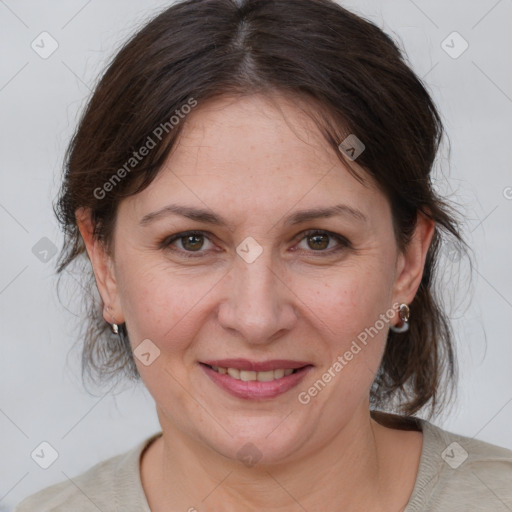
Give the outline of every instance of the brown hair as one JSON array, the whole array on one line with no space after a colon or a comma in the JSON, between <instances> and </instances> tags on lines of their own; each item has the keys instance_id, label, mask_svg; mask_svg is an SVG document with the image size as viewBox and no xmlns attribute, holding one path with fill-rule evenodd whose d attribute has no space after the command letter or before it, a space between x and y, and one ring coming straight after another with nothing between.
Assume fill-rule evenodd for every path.
<instances>
[{"instance_id":1,"label":"brown hair","mask_svg":"<svg viewBox=\"0 0 512 512\"><path fill-rule=\"evenodd\" d=\"M172 5L134 35L116 55L97 84L66 153L65 172L55 211L66 235L56 269L60 274L86 250L76 223L75 212L80 207L90 208L96 236L110 251L118 204L122 199L145 189L157 175L187 119L171 127L169 119L192 99L198 102L224 94L281 93L300 97L314 109L320 130L344 164L349 163L337 146L349 134L354 134L367 146L356 160L387 196L391 205L397 244L403 250L413 232L418 212L422 212L436 222L436 230L428 253L420 287L411 305L410 331L399 334L390 331L382 363L371 390L370 403L375 408L391 407L410 416L428 404L431 415L443 406L449 390L453 393L456 369L450 324L434 293L434 276L442 237L447 235L461 247L465 247L452 209L434 192L430 175L443 132L439 114L423 84L405 62L397 45L380 28L329 0L186 0ZM89 297L83 333L82 373L99 379L123 376L139 378L132 354L125 324L120 326L120 337L112 334L102 315L102 306L88 257L83 259ZM168 126L158 144L129 171L125 164L159 126Z\"/></svg>"}]
</instances>

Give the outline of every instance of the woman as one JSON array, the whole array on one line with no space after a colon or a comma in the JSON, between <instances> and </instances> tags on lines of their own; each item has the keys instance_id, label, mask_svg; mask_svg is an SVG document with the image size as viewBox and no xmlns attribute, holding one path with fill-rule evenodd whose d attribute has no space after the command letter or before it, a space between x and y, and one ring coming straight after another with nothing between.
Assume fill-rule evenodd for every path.
<instances>
[{"instance_id":1,"label":"woman","mask_svg":"<svg viewBox=\"0 0 512 512\"><path fill-rule=\"evenodd\" d=\"M449 432L413 415L427 409L432 415L448 402L456 371L450 326L433 293L434 272L444 237L464 245L449 207L431 188L430 173L443 130L435 105L390 38L375 26L328 0L189 0L171 6L134 36L117 55L95 90L68 151L66 171L57 210L67 238L59 261L59 273L82 256L89 258L102 304L92 303L84 349L85 368L99 375L140 378L155 400L161 430L128 452L100 463L81 475L43 490L21 502L16 511L170 511L292 510L401 511L505 510L512 507L512 451Z\"/></svg>"}]
</instances>

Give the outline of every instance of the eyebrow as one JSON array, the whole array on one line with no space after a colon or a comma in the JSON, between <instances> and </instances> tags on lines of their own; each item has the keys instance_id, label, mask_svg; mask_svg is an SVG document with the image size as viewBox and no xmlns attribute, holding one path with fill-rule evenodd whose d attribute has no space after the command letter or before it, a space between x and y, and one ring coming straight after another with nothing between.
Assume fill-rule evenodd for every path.
<instances>
[{"instance_id":1,"label":"eyebrow","mask_svg":"<svg viewBox=\"0 0 512 512\"><path fill-rule=\"evenodd\" d=\"M230 224L221 216L204 209L181 205L172 204L145 215L140 221L140 226L146 226L158 219L171 215L178 215L195 221L226 227ZM327 218L337 216L346 216L363 223L369 221L364 213L357 209L345 204L339 204L331 207L302 210L294 213L285 219L285 225L293 225L302 223L319 218Z\"/></svg>"}]
</instances>

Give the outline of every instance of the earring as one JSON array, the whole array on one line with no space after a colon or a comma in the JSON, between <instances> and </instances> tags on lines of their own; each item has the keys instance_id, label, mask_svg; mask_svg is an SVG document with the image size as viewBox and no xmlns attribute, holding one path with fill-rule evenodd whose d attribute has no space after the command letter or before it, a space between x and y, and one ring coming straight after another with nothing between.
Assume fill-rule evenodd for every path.
<instances>
[{"instance_id":1,"label":"earring","mask_svg":"<svg viewBox=\"0 0 512 512\"><path fill-rule=\"evenodd\" d=\"M400 325L394 326L390 326L391 331L397 333L402 333L408 331L409 327L410 308L407 304L403 303L399 307L399 317L401 321Z\"/></svg>"},{"instance_id":2,"label":"earring","mask_svg":"<svg viewBox=\"0 0 512 512\"><path fill-rule=\"evenodd\" d=\"M114 334L119 334L119 328L118 324L114 323L113 323L109 325L111 325L111 329ZM111 308L112 307L108 306L106 308L110 313Z\"/></svg>"}]
</instances>

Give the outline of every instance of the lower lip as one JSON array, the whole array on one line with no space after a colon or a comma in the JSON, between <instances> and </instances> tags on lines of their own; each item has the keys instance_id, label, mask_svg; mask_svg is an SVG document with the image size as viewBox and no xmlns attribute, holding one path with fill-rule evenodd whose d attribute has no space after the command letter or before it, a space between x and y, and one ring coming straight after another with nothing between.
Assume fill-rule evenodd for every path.
<instances>
[{"instance_id":1,"label":"lower lip","mask_svg":"<svg viewBox=\"0 0 512 512\"><path fill-rule=\"evenodd\" d=\"M264 399L273 398L290 390L299 384L312 367L311 365L296 370L296 372L282 378L267 382L253 381L244 381L233 378L227 374L220 374L205 364L200 363L201 368L211 380L221 388L236 397L247 399Z\"/></svg>"}]
</instances>

